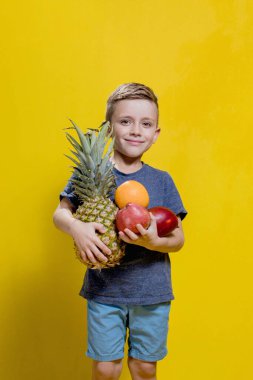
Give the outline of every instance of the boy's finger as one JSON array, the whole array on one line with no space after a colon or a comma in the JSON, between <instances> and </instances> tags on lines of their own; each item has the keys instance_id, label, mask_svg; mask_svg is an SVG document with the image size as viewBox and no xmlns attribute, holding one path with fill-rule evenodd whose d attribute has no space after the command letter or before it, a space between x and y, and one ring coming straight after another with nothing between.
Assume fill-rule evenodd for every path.
<instances>
[{"instance_id":1,"label":"boy's finger","mask_svg":"<svg viewBox=\"0 0 253 380\"><path fill-rule=\"evenodd\" d=\"M92 248L92 250L93 254L97 257L95 258L101 262L104 261L102 262L107 262L108 260L106 256L102 254L102 253L96 246L95 244Z\"/></svg>"},{"instance_id":2,"label":"boy's finger","mask_svg":"<svg viewBox=\"0 0 253 380\"><path fill-rule=\"evenodd\" d=\"M106 246L108 245L104 244L99 238L95 241L96 246L101 250L99 251L103 251L101 252L107 255L110 255L111 254L111 250Z\"/></svg>"},{"instance_id":3,"label":"boy's finger","mask_svg":"<svg viewBox=\"0 0 253 380\"><path fill-rule=\"evenodd\" d=\"M86 263L87 263L88 260L87 257L86 253L82 250L80 252L80 256L83 262Z\"/></svg>"},{"instance_id":4,"label":"boy's finger","mask_svg":"<svg viewBox=\"0 0 253 380\"><path fill-rule=\"evenodd\" d=\"M97 230L101 233L105 233L106 231L106 229L103 224L95 222L93 222L93 225L96 230Z\"/></svg>"},{"instance_id":5,"label":"boy's finger","mask_svg":"<svg viewBox=\"0 0 253 380\"><path fill-rule=\"evenodd\" d=\"M94 256L92 252L88 249L86 249L86 256L88 257L89 261L90 261L94 264L98 263L97 262L97 261Z\"/></svg>"},{"instance_id":6,"label":"boy's finger","mask_svg":"<svg viewBox=\"0 0 253 380\"><path fill-rule=\"evenodd\" d=\"M136 240L138 239L138 235L134 233L134 232L127 228L125 230L124 228L124 233L132 240Z\"/></svg>"},{"instance_id":7,"label":"boy's finger","mask_svg":"<svg viewBox=\"0 0 253 380\"><path fill-rule=\"evenodd\" d=\"M150 212L149 214L150 214L151 221L150 226L151 226L156 229L157 229L157 224L155 216Z\"/></svg>"},{"instance_id":8,"label":"boy's finger","mask_svg":"<svg viewBox=\"0 0 253 380\"><path fill-rule=\"evenodd\" d=\"M144 228L141 224L137 224L136 227L142 236L145 236L147 233L147 229Z\"/></svg>"},{"instance_id":9,"label":"boy's finger","mask_svg":"<svg viewBox=\"0 0 253 380\"><path fill-rule=\"evenodd\" d=\"M119 233L119 237L125 242L128 243L132 243L131 239L126 236L127 235L123 233L125 232L120 231Z\"/></svg>"}]
</instances>

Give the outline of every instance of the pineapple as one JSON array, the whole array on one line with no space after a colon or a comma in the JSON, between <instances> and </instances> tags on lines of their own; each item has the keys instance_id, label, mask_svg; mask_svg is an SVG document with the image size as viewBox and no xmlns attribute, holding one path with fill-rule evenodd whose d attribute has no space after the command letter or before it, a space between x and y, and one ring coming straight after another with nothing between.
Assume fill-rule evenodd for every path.
<instances>
[{"instance_id":1,"label":"pineapple","mask_svg":"<svg viewBox=\"0 0 253 380\"><path fill-rule=\"evenodd\" d=\"M109 199L109 195L116 187L115 177L112 171L113 167L110 157L113 147L113 138L105 154L106 147L111 135L109 122L103 123L99 130L95 129L89 129L85 135L71 119L72 126L66 129L75 129L79 138L79 142L71 135L67 131L66 136L74 149L75 150L71 150L75 158L66 155L74 164L74 178L71 180L73 184L74 192L81 200L81 204L73 215L75 218L84 222L96 222L101 223L106 227L106 232L102 234L98 233L100 238L110 249L112 253L108 257L108 261L95 264L91 262L84 262L74 241L74 247L77 258L84 263L90 268L95 269L108 268L116 266L124 255L125 249L125 244L117 235L115 224L116 214L118 210L117 206Z\"/></svg>"}]
</instances>

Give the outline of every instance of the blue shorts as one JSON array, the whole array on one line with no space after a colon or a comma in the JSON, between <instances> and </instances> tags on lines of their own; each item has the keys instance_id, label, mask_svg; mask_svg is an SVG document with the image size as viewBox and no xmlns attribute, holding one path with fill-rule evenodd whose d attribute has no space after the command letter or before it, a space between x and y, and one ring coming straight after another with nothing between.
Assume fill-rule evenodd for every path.
<instances>
[{"instance_id":1,"label":"blue shorts","mask_svg":"<svg viewBox=\"0 0 253 380\"><path fill-rule=\"evenodd\" d=\"M124 358L124 347L128 328L128 356L145 361L155 361L160 360L166 356L167 348L168 322L171 302L165 302L160 304L139 306L111 305L93 301L94 300L87 300L88 336L88 348L86 354L89 357L97 361L111 361Z\"/></svg>"}]
</instances>

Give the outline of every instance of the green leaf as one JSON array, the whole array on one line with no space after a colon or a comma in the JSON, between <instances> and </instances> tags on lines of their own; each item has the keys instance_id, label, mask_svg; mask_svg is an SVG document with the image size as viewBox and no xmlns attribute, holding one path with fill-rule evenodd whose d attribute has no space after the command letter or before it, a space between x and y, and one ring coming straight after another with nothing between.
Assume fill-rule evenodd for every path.
<instances>
[{"instance_id":1,"label":"green leaf","mask_svg":"<svg viewBox=\"0 0 253 380\"><path fill-rule=\"evenodd\" d=\"M77 151L82 150L82 146L75 140L73 136L72 136L68 133L66 133L66 136L68 140L71 144Z\"/></svg>"},{"instance_id":2,"label":"green leaf","mask_svg":"<svg viewBox=\"0 0 253 380\"><path fill-rule=\"evenodd\" d=\"M92 130L91 132L90 145L91 151L96 141L96 134L95 130Z\"/></svg>"},{"instance_id":3,"label":"green leaf","mask_svg":"<svg viewBox=\"0 0 253 380\"><path fill-rule=\"evenodd\" d=\"M78 167L80 163L77 161L72 157L66 154L64 154L67 158L74 162Z\"/></svg>"},{"instance_id":4,"label":"green leaf","mask_svg":"<svg viewBox=\"0 0 253 380\"><path fill-rule=\"evenodd\" d=\"M83 151L87 152L89 154L91 150L86 137L82 130L70 119L69 119L75 129L77 133L83 149Z\"/></svg>"},{"instance_id":5,"label":"green leaf","mask_svg":"<svg viewBox=\"0 0 253 380\"><path fill-rule=\"evenodd\" d=\"M97 136L96 142L95 143L92 149L91 154L92 157L95 164L99 164L102 158L105 146L108 139L106 139L106 135L108 131L109 124L108 122L104 124L103 124Z\"/></svg>"},{"instance_id":6,"label":"green leaf","mask_svg":"<svg viewBox=\"0 0 253 380\"><path fill-rule=\"evenodd\" d=\"M72 182L76 184L77 187L78 185L78 187L86 190L87 189L94 192L95 190L94 191L95 186L94 188L94 182L93 184L86 181L84 184L82 181L78 180L72 179Z\"/></svg>"}]
</instances>

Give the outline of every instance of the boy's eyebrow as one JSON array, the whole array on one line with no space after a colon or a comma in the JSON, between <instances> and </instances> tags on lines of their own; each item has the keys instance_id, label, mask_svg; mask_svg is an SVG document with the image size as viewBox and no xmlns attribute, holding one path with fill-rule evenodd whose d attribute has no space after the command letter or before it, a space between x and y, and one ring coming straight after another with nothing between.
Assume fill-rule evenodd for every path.
<instances>
[{"instance_id":1,"label":"boy's eyebrow","mask_svg":"<svg viewBox=\"0 0 253 380\"><path fill-rule=\"evenodd\" d=\"M120 118L134 118L132 116L128 115L119 115ZM148 120L154 121L156 120L150 117L143 117L142 120L145 120L143 119Z\"/></svg>"}]
</instances>

